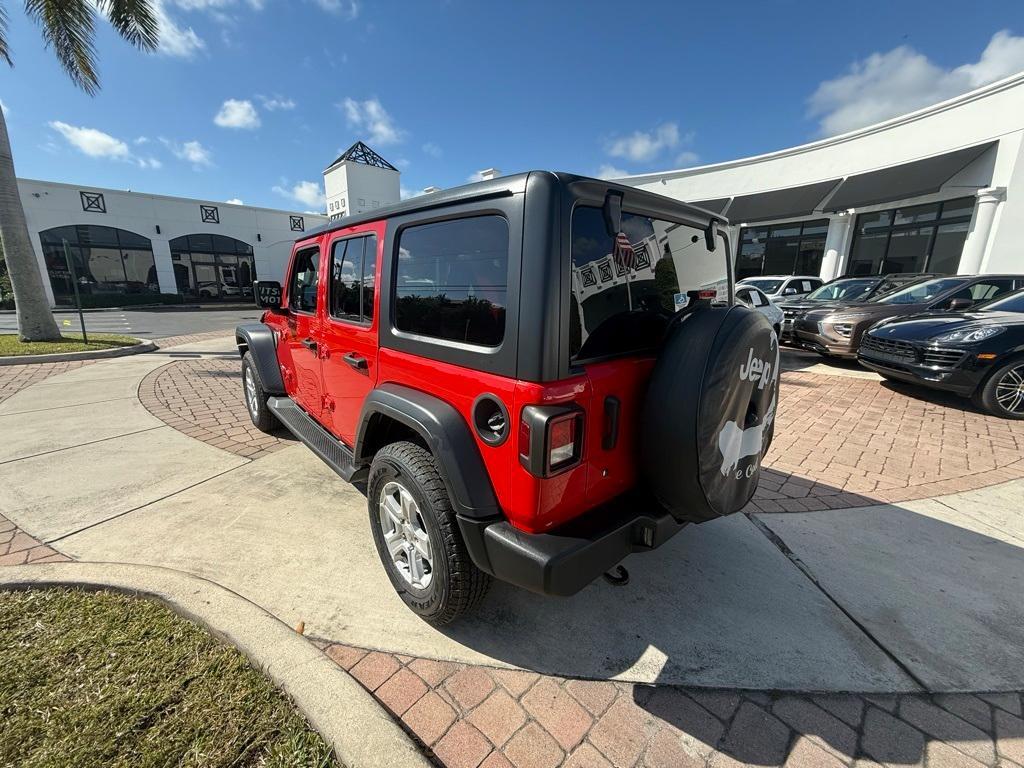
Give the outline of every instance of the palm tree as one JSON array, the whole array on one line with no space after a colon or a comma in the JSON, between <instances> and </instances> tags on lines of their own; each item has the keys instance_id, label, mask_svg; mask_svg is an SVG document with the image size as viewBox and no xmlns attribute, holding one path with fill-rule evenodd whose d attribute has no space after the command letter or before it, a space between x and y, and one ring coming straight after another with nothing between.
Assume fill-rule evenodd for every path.
<instances>
[{"instance_id":1,"label":"palm tree","mask_svg":"<svg viewBox=\"0 0 1024 768\"><path fill-rule=\"evenodd\" d=\"M94 25L97 14L102 14L126 41L143 50L154 50L158 43L158 21L149 0L25 0L25 11L41 28L45 46L51 49L72 81L92 96L99 90L94 41ZM0 109L0 237L14 293L20 340L25 341L59 340L60 332L51 314L38 264L31 245L24 211L19 194L5 118ZM0 57L13 67L7 36L7 15L0 5Z\"/></svg>"}]
</instances>

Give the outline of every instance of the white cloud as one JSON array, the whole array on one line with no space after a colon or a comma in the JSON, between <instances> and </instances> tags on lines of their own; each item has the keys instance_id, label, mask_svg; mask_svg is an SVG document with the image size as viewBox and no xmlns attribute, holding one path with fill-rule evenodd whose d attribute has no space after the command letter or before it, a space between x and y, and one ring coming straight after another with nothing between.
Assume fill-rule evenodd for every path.
<instances>
[{"instance_id":1,"label":"white cloud","mask_svg":"<svg viewBox=\"0 0 1024 768\"><path fill-rule=\"evenodd\" d=\"M140 146L149 143L150 139L145 136L140 136L133 140L133 145Z\"/></svg>"},{"instance_id":2,"label":"white cloud","mask_svg":"<svg viewBox=\"0 0 1024 768\"><path fill-rule=\"evenodd\" d=\"M629 175L629 172L620 168L614 166L610 164L602 164L597 171L597 178L604 179L610 179L623 177Z\"/></svg>"},{"instance_id":3,"label":"white cloud","mask_svg":"<svg viewBox=\"0 0 1024 768\"><path fill-rule=\"evenodd\" d=\"M172 0L175 5L187 11L217 11L234 6L238 4L238 0ZM264 4L263 0L246 0L246 5L250 6L253 10L262 10Z\"/></svg>"},{"instance_id":4,"label":"white cloud","mask_svg":"<svg viewBox=\"0 0 1024 768\"><path fill-rule=\"evenodd\" d=\"M626 136L614 138L607 143L606 150L610 156L626 159L635 162L646 162L652 160L664 150L675 148L680 142L680 136L677 124L672 121L661 125L650 131L636 131ZM687 134L686 141L692 140L692 134Z\"/></svg>"},{"instance_id":5,"label":"white cloud","mask_svg":"<svg viewBox=\"0 0 1024 768\"><path fill-rule=\"evenodd\" d=\"M226 204L239 205L244 205L244 202L240 199L236 198L232 198L225 201Z\"/></svg>"},{"instance_id":6,"label":"white cloud","mask_svg":"<svg viewBox=\"0 0 1024 768\"><path fill-rule=\"evenodd\" d=\"M159 43L158 52L164 55L180 58L190 59L206 47L205 41L190 27L181 27L167 12L162 0L156 0L152 6L159 28Z\"/></svg>"},{"instance_id":7,"label":"white cloud","mask_svg":"<svg viewBox=\"0 0 1024 768\"><path fill-rule=\"evenodd\" d=\"M808 100L808 115L819 120L819 132L825 136L843 133L942 101L1024 70L1024 38L1003 30L993 36L977 61L949 69L943 68L909 46L900 46L884 53L876 52L864 59L853 63L845 74L821 83Z\"/></svg>"},{"instance_id":8,"label":"white cloud","mask_svg":"<svg viewBox=\"0 0 1024 768\"><path fill-rule=\"evenodd\" d=\"M5 103L1 100L0 101L0 109L5 117L9 114L9 109Z\"/></svg>"},{"instance_id":9,"label":"white cloud","mask_svg":"<svg viewBox=\"0 0 1024 768\"><path fill-rule=\"evenodd\" d=\"M325 11L341 16L349 20L353 20L359 16L360 7L358 0L314 0L315 4Z\"/></svg>"},{"instance_id":10,"label":"white cloud","mask_svg":"<svg viewBox=\"0 0 1024 768\"><path fill-rule=\"evenodd\" d=\"M699 160L699 155L695 152L688 150L683 150L675 159L676 164L683 167L695 165Z\"/></svg>"},{"instance_id":11,"label":"white cloud","mask_svg":"<svg viewBox=\"0 0 1024 768\"><path fill-rule=\"evenodd\" d=\"M293 99L276 95L272 97L268 97L260 94L257 98L259 98L264 108L269 111L284 110L291 110L296 107L296 103Z\"/></svg>"},{"instance_id":12,"label":"white cloud","mask_svg":"<svg viewBox=\"0 0 1024 768\"><path fill-rule=\"evenodd\" d=\"M259 127L261 123L258 113L252 103L248 100L226 99L214 118L214 123L220 127L236 129L254 129Z\"/></svg>"},{"instance_id":13,"label":"white cloud","mask_svg":"<svg viewBox=\"0 0 1024 768\"><path fill-rule=\"evenodd\" d=\"M187 141L181 144L171 141L167 139L161 138L161 142L178 158L191 164L196 171L212 165L212 153L197 140Z\"/></svg>"},{"instance_id":14,"label":"white cloud","mask_svg":"<svg viewBox=\"0 0 1024 768\"><path fill-rule=\"evenodd\" d=\"M69 144L89 157L108 159L133 163L142 168L151 169L159 169L163 165L154 157L140 157L133 154L125 142L97 129L71 125L61 121L50 121L49 126L60 134Z\"/></svg>"},{"instance_id":15,"label":"white cloud","mask_svg":"<svg viewBox=\"0 0 1024 768\"><path fill-rule=\"evenodd\" d=\"M271 190L283 196L306 206L323 209L326 204L326 198L319 183L311 181L300 181L290 187L283 180L282 185L275 185Z\"/></svg>"},{"instance_id":16,"label":"white cloud","mask_svg":"<svg viewBox=\"0 0 1024 768\"><path fill-rule=\"evenodd\" d=\"M436 144L432 142L428 142L422 145L422 151L429 156L436 158L440 158L443 153L442 149Z\"/></svg>"},{"instance_id":17,"label":"white cloud","mask_svg":"<svg viewBox=\"0 0 1024 768\"><path fill-rule=\"evenodd\" d=\"M363 137L369 144L385 145L398 143L404 138L404 131L398 128L379 100L374 98L360 102L351 98L347 98L339 105L345 113L349 126L356 130L363 132Z\"/></svg>"}]
</instances>

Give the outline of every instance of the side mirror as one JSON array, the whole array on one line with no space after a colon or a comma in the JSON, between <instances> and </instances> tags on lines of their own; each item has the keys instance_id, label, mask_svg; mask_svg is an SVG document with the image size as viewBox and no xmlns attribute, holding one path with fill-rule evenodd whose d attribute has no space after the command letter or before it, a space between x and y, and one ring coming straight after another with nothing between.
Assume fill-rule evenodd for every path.
<instances>
[{"instance_id":1,"label":"side mirror","mask_svg":"<svg viewBox=\"0 0 1024 768\"><path fill-rule=\"evenodd\" d=\"M797 295L798 292L796 288L788 287L783 291L783 295L789 296L792 295Z\"/></svg>"},{"instance_id":2,"label":"side mirror","mask_svg":"<svg viewBox=\"0 0 1024 768\"><path fill-rule=\"evenodd\" d=\"M272 310L270 311L280 310L282 298L282 290L280 282L272 281L258 280L254 282L254 289L255 303L258 308Z\"/></svg>"},{"instance_id":3,"label":"side mirror","mask_svg":"<svg viewBox=\"0 0 1024 768\"><path fill-rule=\"evenodd\" d=\"M949 311L953 311L953 312L966 310L974 305L974 300L963 298L956 298L951 300L948 307Z\"/></svg>"}]
</instances>

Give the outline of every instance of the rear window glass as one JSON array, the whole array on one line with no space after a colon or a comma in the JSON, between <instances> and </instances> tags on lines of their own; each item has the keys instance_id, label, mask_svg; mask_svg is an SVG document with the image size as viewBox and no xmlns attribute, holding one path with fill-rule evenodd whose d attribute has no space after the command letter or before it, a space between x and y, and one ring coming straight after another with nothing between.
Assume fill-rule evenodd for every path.
<instances>
[{"instance_id":1,"label":"rear window glass","mask_svg":"<svg viewBox=\"0 0 1024 768\"><path fill-rule=\"evenodd\" d=\"M402 331L446 340L491 347L500 346L504 335L508 268L509 230L505 219L495 214L408 227L400 233L395 278L395 327Z\"/></svg>"},{"instance_id":2,"label":"rear window glass","mask_svg":"<svg viewBox=\"0 0 1024 768\"><path fill-rule=\"evenodd\" d=\"M601 208L580 205L573 212L571 239L572 274L570 308L570 360L579 361L652 349L659 343L667 320L687 303L687 291L714 289L718 301L728 301L728 277L725 249L721 242L715 252L707 251L703 230L623 211L622 228L629 247L616 249L606 229Z\"/></svg>"}]
</instances>

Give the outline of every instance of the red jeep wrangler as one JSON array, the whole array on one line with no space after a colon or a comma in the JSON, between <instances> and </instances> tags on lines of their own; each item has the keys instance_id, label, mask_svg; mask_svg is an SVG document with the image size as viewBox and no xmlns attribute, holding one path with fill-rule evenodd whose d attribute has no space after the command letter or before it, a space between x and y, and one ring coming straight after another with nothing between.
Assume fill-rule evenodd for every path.
<instances>
[{"instance_id":1,"label":"red jeep wrangler","mask_svg":"<svg viewBox=\"0 0 1024 768\"><path fill-rule=\"evenodd\" d=\"M669 198L595 179L535 171L444 191L331 223L296 242L284 285L260 280L255 287L263 321L237 327L245 400L255 426L270 431L279 421L346 480L365 483L373 538L392 584L411 609L432 623L449 623L480 601L492 576L540 593L573 595L602 573L621 583L627 575L618 563L629 554L659 547L685 525L736 512L750 499L758 482L761 458L771 441L778 383L778 341L762 315L734 304L728 240L714 214Z\"/></svg>"}]
</instances>

